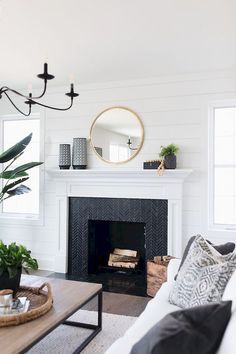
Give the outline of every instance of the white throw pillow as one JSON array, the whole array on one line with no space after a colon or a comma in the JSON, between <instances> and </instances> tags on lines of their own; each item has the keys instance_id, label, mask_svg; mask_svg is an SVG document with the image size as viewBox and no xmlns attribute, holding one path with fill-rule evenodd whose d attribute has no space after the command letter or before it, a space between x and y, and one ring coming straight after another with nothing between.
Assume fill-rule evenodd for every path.
<instances>
[{"instance_id":1,"label":"white throw pillow","mask_svg":"<svg viewBox=\"0 0 236 354\"><path fill-rule=\"evenodd\" d=\"M198 235L195 239L190 248L187 256L178 274L177 279L173 288L169 295L169 302L182 308L186 308L205 304L216 301L220 301L228 281L236 268L236 253L231 253L226 255L222 255L211 246L202 236Z\"/></svg>"}]
</instances>

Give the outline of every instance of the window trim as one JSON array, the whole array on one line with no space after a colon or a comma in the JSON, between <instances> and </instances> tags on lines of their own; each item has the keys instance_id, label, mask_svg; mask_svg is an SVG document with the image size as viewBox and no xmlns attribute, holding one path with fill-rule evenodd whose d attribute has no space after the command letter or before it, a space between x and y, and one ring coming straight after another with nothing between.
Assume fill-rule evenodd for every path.
<instances>
[{"instance_id":1,"label":"window trim","mask_svg":"<svg viewBox=\"0 0 236 354\"><path fill-rule=\"evenodd\" d=\"M208 229L211 231L230 231L235 233L236 225L230 224L218 224L214 223L214 187L215 183L214 178L214 152L215 150L214 127L215 109L220 108L231 108L236 107L236 100L225 100L223 101L218 101L214 102L209 105L209 109L208 116L209 116L208 123Z\"/></svg>"},{"instance_id":2,"label":"window trim","mask_svg":"<svg viewBox=\"0 0 236 354\"><path fill-rule=\"evenodd\" d=\"M24 213L20 214L16 213L4 213L0 205L0 218L1 224L21 225L36 225L40 226L44 225L44 192L45 169L44 164L40 166L39 179L39 214L32 214ZM25 118L18 114L0 115L0 123L1 151L3 151L3 143L4 139L3 132L3 125L4 121L17 120L17 119L21 120L28 119L39 119L40 123L40 161L45 161L44 144L45 115L42 110L38 112L32 113L29 117Z\"/></svg>"}]
</instances>

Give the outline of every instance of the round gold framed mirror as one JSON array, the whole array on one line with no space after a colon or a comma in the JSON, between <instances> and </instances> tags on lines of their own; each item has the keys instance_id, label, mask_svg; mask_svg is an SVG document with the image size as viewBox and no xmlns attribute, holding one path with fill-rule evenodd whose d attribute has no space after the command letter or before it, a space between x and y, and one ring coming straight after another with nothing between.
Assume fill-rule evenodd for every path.
<instances>
[{"instance_id":1,"label":"round gold framed mirror","mask_svg":"<svg viewBox=\"0 0 236 354\"><path fill-rule=\"evenodd\" d=\"M99 158L108 163L121 164L129 161L135 157L138 154L142 147L144 138L144 129L143 124L139 116L132 110L126 107L120 106L114 106L116 107L111 107L104 110L97 115L90 129L90 142L94 151Z\"/></svg>"}]
</instances>

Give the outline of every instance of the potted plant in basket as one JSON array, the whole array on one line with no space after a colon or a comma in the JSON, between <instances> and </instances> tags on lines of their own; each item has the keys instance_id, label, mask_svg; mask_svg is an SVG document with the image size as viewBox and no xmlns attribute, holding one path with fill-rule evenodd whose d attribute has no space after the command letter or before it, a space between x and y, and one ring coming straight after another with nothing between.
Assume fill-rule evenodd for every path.
<instances>
[{"instance_id":1,"label":"potted plant in basket","mask_svg":"<svg viewBox=\"0 0 236 354\"><path fill-rule=\"evenodd\" d=\"M26 137L0 155L0 163L5 164L1 173L0 172L0 177L4 182L0 191L0 203L7 199L17 195L19 195L30 192L30 188L23 184L23 183L29 179L28 170L42 164L42 162L30 162L19 166L15 168L12 167L16 160L23 154L25 149L31 140L32 138L32 133ZM31 252L22 245L18 245L14 242L7 246L0 240L0 290L5 289L12 289L15 293L19 286L22 268L28 268L37 269L38 265L36 259L32 258L30 254Z\"/></svg>"},{"instance_id":2,"label":"potted plant in basket","mask_svg":"<svg viewBox=\"0 0 236 354\"><path fill-rule=\"evenodd\" d=\"M169 144L167 147L161 146L161 148L160 157L164 159L164 164L166 169L175 169L176 167L176 155L179 151L179 147L177 145L173 144Z\"/></svg>"}]
</instances>

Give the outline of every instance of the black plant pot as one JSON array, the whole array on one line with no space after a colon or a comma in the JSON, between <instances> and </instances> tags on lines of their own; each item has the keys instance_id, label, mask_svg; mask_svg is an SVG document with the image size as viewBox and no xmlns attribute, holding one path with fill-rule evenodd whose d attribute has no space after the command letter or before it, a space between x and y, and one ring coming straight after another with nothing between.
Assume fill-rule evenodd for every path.
<instances>
[{"instance_id":1,"label":"black plant pot","mask_svg":"<svg viewBox=\"0 0 236 354\"><path fill-rule=\"evenodd\" d=\"M4 271L0 277L0 290L6 289L10 289L13 290L13 295L14 297L16 293L19 288L21 276L22 270L21 266L19 269L18 267L17 273L14 277L10 278L8 272L6 271Z\"/></svg>"},{"instance_id":2,"label":"black plant pot","mask_svg":"<svg viewBox=\"0 0 236 354\"><path fill-rule=\"evenodd\" d=\"M172 154L168 155L167 154L164 158L164 164L166 169L176 169L176 155Z\"/></svg>"}]
</instances>

